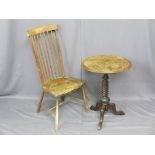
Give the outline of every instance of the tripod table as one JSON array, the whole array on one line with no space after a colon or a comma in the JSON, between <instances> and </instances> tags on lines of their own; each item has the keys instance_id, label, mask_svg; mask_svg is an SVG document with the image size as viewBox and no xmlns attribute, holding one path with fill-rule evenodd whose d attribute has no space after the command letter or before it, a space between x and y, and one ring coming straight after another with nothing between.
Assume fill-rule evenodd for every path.
<instances>
[{"instance_id":1,"label":"tripod table","mask_svg":"<svg viewBox=\"0 0 155 155\"><path fill-rule=\"evenodd\" d=\"M126 114L122 111L118 111L116 110L116 106L114 103L110 103L109 93L108 78L109 78L108 75L111 74L118 73L126 71L131 68L132 65L130 61L122 57L113 55L95 55L97 56L92 56L85 59L82 63L84 69L93 73L98 73L103 74L102 81L102 96L101 96L99 101L97 101L96 106L91 106L90 109L94 111L100 111L100 120L98 126L98 130L102 129L103 120L104 116L104 113L109 110L110 111L114 114L117 115L122 115Z\"/></svg>"}]
</instances>

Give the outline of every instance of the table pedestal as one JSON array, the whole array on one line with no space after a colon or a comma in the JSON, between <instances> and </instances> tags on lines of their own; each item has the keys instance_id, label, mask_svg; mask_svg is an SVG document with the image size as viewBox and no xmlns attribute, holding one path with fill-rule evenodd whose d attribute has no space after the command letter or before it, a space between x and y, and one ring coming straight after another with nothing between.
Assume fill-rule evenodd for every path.
<instances>
[{"instance_id":1,"label":"table pedestal","mask_svg":"<svg viewBox=\"0 0 155 155\"><path fill-rule=\"evenodd\" d=\"M114 103L110 103L109 92L108 78L108 74L104 74L102 78L102 94L101 99L97 102L96 106L91 106L90 109L94 111L100 111L100 120L98 126L99 131L101 128L102 130L102 126L105 112L107 111L111 111L113 114L118 115L122 115L126 114L122 111L117 111L116 109L116 105Z\"/></svg>"}]
</instances>

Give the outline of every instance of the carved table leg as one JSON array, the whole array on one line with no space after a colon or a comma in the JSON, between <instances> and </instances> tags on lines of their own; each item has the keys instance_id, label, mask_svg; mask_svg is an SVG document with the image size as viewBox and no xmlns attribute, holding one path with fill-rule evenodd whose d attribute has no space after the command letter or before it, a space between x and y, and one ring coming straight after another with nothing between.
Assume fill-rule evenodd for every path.
<instances>
[{"instance_id":1,"label":"carved table leg","mask_svg":"<svg viewBox=\"0 0 155 155\"><path fill-rule=\"evenodd\" d=\"M110 109L112 113L116 115L124 115L126 114L122 111L117 111L116 109L116 105L114 103L110 103L109 106L109 111Z\"/></svg>"},{"instance_id":2,"label":"carved table leg","mask_svg":"<svg viewBox=\"0 0 155 155\"><path fill-rule=\"evenodd\" d=\"M101 102L97 102L96 106L91 106L90 109L94 111L100 111L101 110L102 104Z\"/></svg>"},{"instance_id":3,"label":"carved table leg","mask_svg":"<svg viewBox=\"0 0 155 155\"><path fill-rule=\"evenodd\" d=\"M102 128L102 126L104 118L105 108L102 108L100 111L100 120L98 126L98 130L101 130Z\"/></svg>"}]
</instances>

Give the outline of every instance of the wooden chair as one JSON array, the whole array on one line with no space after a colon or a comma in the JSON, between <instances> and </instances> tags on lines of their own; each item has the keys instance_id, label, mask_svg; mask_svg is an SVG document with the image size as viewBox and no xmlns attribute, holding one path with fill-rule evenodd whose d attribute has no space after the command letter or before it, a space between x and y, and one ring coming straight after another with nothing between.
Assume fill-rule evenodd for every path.
<instances>
[{"instance_id":1,"label":"wooden chair","mask_svg":"<svg viewBox=\"0 0 155 155\"><path fill-rule=\"evenodd\" d=\"M84 104L87 112L88 110L88 106L86 94L83 81L70 77L65 76L63 61L60 46L58 35L58 25L53 24L45 26L36 28L28 30L27 32L32 48L33 54L36 62L38 73L39 71L40 78L42 85L42 94L37 108L37 112L40 112L41 107L44 95L44 92L48 92L56 98L56 103L55 110L56 108L55 117L55 129L59 128L58 127L58 114L59 102L60 98L64 98L68 93L72 92L81 88L83 95Z\"/></svg>"}]
</instances>

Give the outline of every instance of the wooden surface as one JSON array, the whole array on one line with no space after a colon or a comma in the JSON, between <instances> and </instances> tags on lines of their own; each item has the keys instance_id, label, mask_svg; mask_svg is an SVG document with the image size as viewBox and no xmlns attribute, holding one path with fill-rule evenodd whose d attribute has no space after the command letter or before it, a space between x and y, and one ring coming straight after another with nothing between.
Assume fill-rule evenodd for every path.
<instances>
[{"instance_id":1,"label":"wooden surface","mask_svg":"<svg viewBox=\"0 0 155 155\"><path fill-rule=\"evenodd\" d=\"M130 61L122 57L113 55L95 55L97 56L92 56L88 58L85 59L82 63L83 66L85 70L96 73L101 73L108 74L122 72L126 71L131 68L132 65Z\"/></svg>"}]
</instances>

